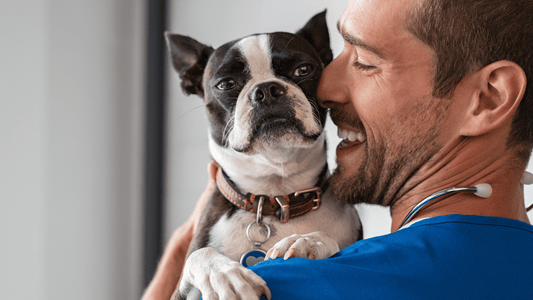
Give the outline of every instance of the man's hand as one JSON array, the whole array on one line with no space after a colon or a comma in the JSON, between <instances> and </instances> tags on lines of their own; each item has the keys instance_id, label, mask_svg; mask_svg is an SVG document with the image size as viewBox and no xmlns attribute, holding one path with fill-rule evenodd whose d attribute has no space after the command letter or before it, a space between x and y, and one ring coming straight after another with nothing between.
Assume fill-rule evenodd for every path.
<instances>
[{"instance_id":1,"label":"man's hand","mask_svg":"<svg viewBox=\"0 0 533 300\"><path fill-rule=\"evenodd\" d=\"M205 206L211 195L216 184L216 173L218 169L218 165L213 162L208 163L208 174L209 176L207 185L204 191L201 195L197 203L193 212L187 221L175 231L166 247L153 279L145 291L142 300L169 300L179 281L184 266L189 245L196 231L200 218Z\"/></svg>"}]
</instances>

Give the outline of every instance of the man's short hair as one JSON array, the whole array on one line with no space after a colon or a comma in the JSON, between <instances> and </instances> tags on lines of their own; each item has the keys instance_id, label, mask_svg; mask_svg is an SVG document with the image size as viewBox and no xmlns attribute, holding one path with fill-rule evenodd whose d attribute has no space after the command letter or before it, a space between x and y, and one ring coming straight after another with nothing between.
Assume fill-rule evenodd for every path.
<instances>
[{"instance_id":1,"label":"man's short hair","mask_svg":"<svg viewBox=\"0 0 533 300\"><path fill-rule=\"evenodd\" d=\"M458 84L467 74L477 71L491 63L502 60L512 61L519 65L524 71L527 77L527 87L524 96L512 123L511 132L507 141L507 147L517 147L519 154L522 159L528 160L533 144L533 0L425 0L420 3L406 19L407 29L419 39L430 46L435 51L435 71L433 96L441 98L450 98Z\"/></svg>"}]
</instances>

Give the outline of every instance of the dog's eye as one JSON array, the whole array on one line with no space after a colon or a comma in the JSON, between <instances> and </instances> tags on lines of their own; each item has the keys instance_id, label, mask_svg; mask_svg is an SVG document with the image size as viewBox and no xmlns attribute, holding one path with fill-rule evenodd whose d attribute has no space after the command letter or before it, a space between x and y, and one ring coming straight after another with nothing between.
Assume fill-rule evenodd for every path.
<instances>
[{"instance_id":1,"label":"dog's eye","mask_svg":"<svg viewBox=\"0 0 533 300\"><path fill-rule=\"evenodd\" d=\"M224 91L233 89L237 84L235 80L231 79L225 79L221 81L215 86L219 89Z\"/></svg>"},{"instance_id":2,"label":"dog's eye","mask_svg":"<svg viewBox=\"0 0 533 300\"><path fill-rule=\"evenodd\" d=\"M313 71L313 66L309 64L303 64L296 68L293 74L293 76L298 77L300 77L308 75Z\"/></svg>"}]
</instances>

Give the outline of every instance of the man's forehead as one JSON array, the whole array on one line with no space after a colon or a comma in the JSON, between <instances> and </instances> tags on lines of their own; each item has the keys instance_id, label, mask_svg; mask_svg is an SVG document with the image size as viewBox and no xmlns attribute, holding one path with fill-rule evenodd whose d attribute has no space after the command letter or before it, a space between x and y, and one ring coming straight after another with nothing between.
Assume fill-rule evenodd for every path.
<instances>
[{"instance_id":1,"label":"man's forehead","mask_svg":"<svg viewBox=\"0 0 533 300\"><path fill-rule=\"evenodd\" d=\"M411 12L418 0L350 0L337 25L339 32L342 34L346 41L351 43L350 38L357 42L361 42L359 46L382 55L386 52L385 45L404 35L410 35L404 25L409 12Z\"/></svg>"},{"instance_id":2,"label":"man's forehead","mask_svg":"<svg viewBox=\"0 0 533 300\"><path fill-rule=\"evenodd\" d=\"M358 10L363 12L369 10L376 12L382 12L389 15L396 11L401 12L410 11L411 9L424 3L427 0L349 0L346 8L351 9Z\"/></svg>"},{"instance_id":3,"label":"man's forehead","mask_svg":"<svg viewBox=\"0 0 533 300\"><path fill-rule=\"evenodd\" d=\"M343 39L353 46L357 46L361 48L371 52L380 57L383 58L383 53L382 49L377 48L358 36L358 34L349 30L350 29L344 28L342 24L341 26L341 22L340 19L337 23L337 29L339 32L343 37Z\"/></svg>"}]
</instances>

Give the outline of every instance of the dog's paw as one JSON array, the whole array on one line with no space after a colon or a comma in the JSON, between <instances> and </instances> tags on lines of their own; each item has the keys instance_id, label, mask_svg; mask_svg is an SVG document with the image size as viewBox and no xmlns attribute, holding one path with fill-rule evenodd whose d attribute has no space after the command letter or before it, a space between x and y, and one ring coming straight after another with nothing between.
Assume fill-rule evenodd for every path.
<instances>
[{"instance_id":1,"label":"dog's paw","mask_svg":"<svg viewBox=\"0 0 533 300\"><path fill-rule=\"evenodd\" d=\"M191 284L199 290L204 300L219 299L259 299L261 295L265 295L270 300L271 294L264 280L252 271L244 267L240 264L222 255L210 248L202 248L192 253L187 260L182 275L183 276L179 287L180 294L187 294Z\"/></svg>"},{"instance_id":2,"label":"dog's paw","mask_svg":"<svg viewBox=\"0 0 533 300\"><path fill-rule=\"evenodd\" d=\"M334 254L340 250L338 243L323 232L319 231L302 235L294 234L281 240L272 247L267 253L265 260L272 258L274 259L283 256L285 260L291 257L296 257L314 259L318 260L327 258Z\"/></svg>"}]
</instances>

